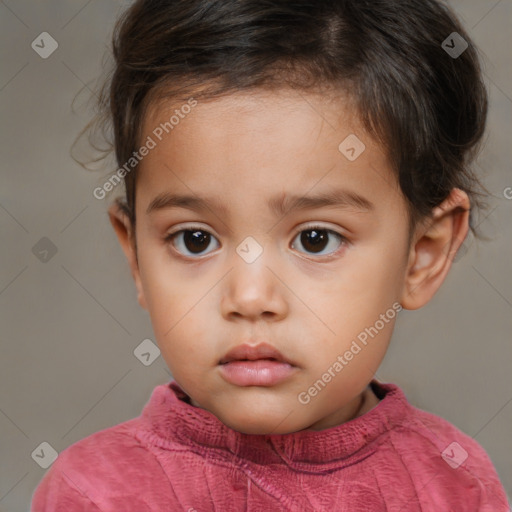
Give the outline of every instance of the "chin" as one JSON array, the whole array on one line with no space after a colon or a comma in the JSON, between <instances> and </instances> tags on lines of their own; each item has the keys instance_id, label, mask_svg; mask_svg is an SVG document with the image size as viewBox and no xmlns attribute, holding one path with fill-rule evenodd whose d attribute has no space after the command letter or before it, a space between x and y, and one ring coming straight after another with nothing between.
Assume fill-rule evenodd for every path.
<instances>
[{"instance_id":1,"label":"chin","mask_svg":"<svg viewBox=\"0 0 512 512\"><path fill-rule=\"evenodd\" d=\"M234 416L231 411L225 415L222 414L216 415L220 421L232 429L244 434L262 435L281 434L285 434L293 432L305 427L296 426L291 423L286 416L280 416L258 414L258 409L249 411L241 411Z\"/></svg>"},{"instance_id":2,"label":"chin","mask_svg":"<svg viewBox=\"0 0 512 512\"><path fill-rule=\"evenodd\" d=\"M275 423L271 424L264 423L260 422L254 423L249 423L246 421L241 422L225 422L226 425L232 429L243 434L260 435L285 434L290 432L287 428L283 431L275 428Z\"/></svg>"}]
</instances>

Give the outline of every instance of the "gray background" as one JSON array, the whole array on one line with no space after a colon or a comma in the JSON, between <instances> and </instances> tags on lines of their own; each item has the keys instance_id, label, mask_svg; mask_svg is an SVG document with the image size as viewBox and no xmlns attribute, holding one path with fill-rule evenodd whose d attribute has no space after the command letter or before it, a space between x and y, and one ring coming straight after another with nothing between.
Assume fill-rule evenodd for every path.
<instances>
[{"instance_id":1,"label":"gray background","mask_svg":"<svg viewBox=\"0 0 512 512\"><path fill-rule=\"evenodd\" d=\"M153 333L147 313L139 307L128 267L106 215L107 202L94 199L91 191L101 183L105 172L86 172L70 158L70 145L92 114L84 100L102 71L102 60L114 21L127 2L109 0L67 1L0 0L0 111L1 121L0 262L0 380L0 511L28 511L32 493L45 472L30 455L44 441L58 451L93 433L139 415L155 386L170 380L170 374L161 357L146 367L134 356L134 349ZM512 186L510 136L512 116L511 27L512 0L459 0L451 2L482 52L491 105L487 142L478 163L492 196L488 213L478 221L492 240L478 244L468 241L439 294L421 311L402 313L389 351L376 377L402 386L412 404L443 417L474 438L488 451L508 492L512 496L512 390L511 371L512 293L510 265L512 200L507 200L503 191ZM42 59L31 47L31 42L46 30L60 45L48 59ZM50 258L33 249L43 236L51 240L58 252ZM70 104L82 88L74 112Z\"/></svg>"}]
</instances>

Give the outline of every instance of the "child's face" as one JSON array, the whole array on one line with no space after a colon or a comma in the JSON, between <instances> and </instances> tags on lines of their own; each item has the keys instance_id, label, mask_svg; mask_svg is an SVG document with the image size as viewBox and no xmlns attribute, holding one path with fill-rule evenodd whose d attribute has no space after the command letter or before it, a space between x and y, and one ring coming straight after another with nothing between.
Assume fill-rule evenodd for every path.
<instances>
[{"instance_id":1,"label":"child's face","mask_svg":"<svg viewBox=\"0 0 512 512\"><path fill-rule=\"evenodd\" d=\"M178 105L159 106L148 113L141 142L151 136L157 144L140 163L136 187L136 236L139 266L133 268L141 303L149 311L157 342L175 380L193 398L193 403L212 412L228 426L246 433L284 433L308 428L323 429L350 419L357 407L359 397L375 373L387 349L396 317L394 313L404 294L404 280L408 266L408 219L405 202L382 148L368 137L342 99L329 102L322 97L288 92L278 93L245 93L198 104L159 142L153 130L169 119ZM241 344L257 345L263 342L277 349L292 366L267 361L221 364L227 353ZM367 147L353 162L338 147L352 133ZM308 203L294 209L293 196L312 198L326 194L338 194L340 203L321 206ZM166 205L165 195L194 197L194 203L183 207ZM182 233L166 241L168 234L190 228L192 233ZM285 212L270 209L285 199ZM372 333L363 344L365 327Z\"/></svg>"}]
</instances>

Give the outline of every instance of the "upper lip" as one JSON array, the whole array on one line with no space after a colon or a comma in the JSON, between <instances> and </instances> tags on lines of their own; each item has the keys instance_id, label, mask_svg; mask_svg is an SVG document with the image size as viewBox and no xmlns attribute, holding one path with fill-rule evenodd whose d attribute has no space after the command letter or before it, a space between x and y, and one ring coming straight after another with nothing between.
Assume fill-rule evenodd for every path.
<instances>
[{"instance_id":1,"label":"upper lip","mask_svg":"<svg viewBox=\"0 0 512 512\"><path fill-rule=\"evenodd\" d=\"M219 364L225 364L237 360L250 360L271 359L291 364L275 347L266 343L260 343L256 345L242 344L232 349L220 360Z\"/></svg>"}]
</instances>

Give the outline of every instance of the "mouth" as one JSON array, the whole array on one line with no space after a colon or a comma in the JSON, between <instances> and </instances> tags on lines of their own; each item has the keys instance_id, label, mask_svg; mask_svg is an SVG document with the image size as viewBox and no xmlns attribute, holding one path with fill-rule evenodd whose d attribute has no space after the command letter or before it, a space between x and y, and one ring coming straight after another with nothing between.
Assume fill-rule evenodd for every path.
<instances>
[{"instance_id":1,"label":"mouth","mask_svg":"<svg viewBox=\"0 0 512 512\"><path fill-rule=\"evenodd\" d=\"M285 358L277 349L270 345L265 343L260 343L259 345L253 346L246 344L240 345L229 351L219 362L219 364L226 364L235 361L246 361L271 360L281 362L291 363L285 359Z\"/></svg>"},{"instance_id":2,"label":"mouth","mask_svg":"<svg viewBox=\"0 0 512 512\"><path fill-rule=\"evenodd\" d=\"M226 381L232 384L243 387L250 386L257 386L268 387L273 386L287 379L297 371L298 367L288 360L276 349L270 345L263 343L255 346L251 346L246 344L237 346L226 354L219 362L219 369L222 376Z\"/></svg>"}]
</instances>

